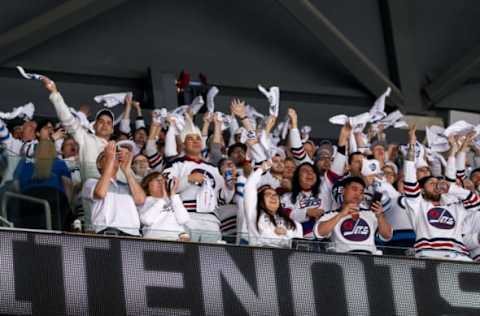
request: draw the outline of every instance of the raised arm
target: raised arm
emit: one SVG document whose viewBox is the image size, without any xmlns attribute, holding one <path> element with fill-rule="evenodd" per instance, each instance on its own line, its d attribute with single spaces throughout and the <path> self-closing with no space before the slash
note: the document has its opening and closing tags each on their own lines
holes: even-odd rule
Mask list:
<svg viewBox="0 0 480 316">
<path fill-rule="evenodd" d="M 134 201 L 136 205 L 143 205 L 146 197 L 145 193 L 140 185 L 136 179 L 133 171 L 131 167 L 133 155 L 130 151 L 126 150 L 122 150 L 119 154 L 119 159 L 120 168 L 125 175 Z"/>
<path fill-rule="evenodd" d="M 291 125 L 289 136 L 290 144 L 291 148 L 291 152 L 295 161 L 297 165 L 299 165 L 305 162 L 314 163 L 304 150 L 303 144 L 301 138 L 300 132 L 298 129 L 298 119 L 296 111 L 292 108 L 288 108 L 288 115 L 290 119 Z"/>
<path fill-rule="evenodd" d="M 161 129 L 161 124 L 152 119 L 152 124 L 151 122 L 149 133 L 146 144 L 144 152 L 149 162 L 150 168 L 156 170 L 162 165 L 163 161 L 163 156 L 158 152 L 157 143 L 157 139 Z"/>
<path fill-rule="evenodd" d="M 416 127 L 414 124 L 409 130 L 409 141 L 408 145 L 407 156 L 404 162 L 404 175 L 405 173 L 404 181 L 405 195 L 407 199 L 417 199 L 420 197 L 421 189 L 416 177 L 415 156 L 415 145 L 417 140 L 416 137 Z"/>
<path fill-rule="evenodd" d="M 136 109 L 137 115 L 135 122 L 135 129 L 145 128 L 146 126 L 144 119 L 140 102 L 136 101 L 133 101 L 132 103 L 134 108 Z"/>
<path fill-rule="evenodd" d="M 114 141 L 110 141 L 107 145 L 104 150 L 104 157 L 105 161 L 101 176 L 96 185 L 94 190 L 93 197 L 96 199 L 103 199 L 105 198 L 109 188 L 111 179 L 115 176 L 114 172 L 114 168 L 116 151 L 116 145 Z"/>
<path fill-rule="evenodd" d="M 125 103 L 124 114 L 119 127 L 120 131 L 125 134 L 129 134 L 131 131 L 130 122 L 131 122 L 130 118 L 132 106 L 132 97 L 129 93 L 125 98 Z"/>
<path fill-rule="evenodd" d="M 248 132 L 247 140 L 247 144 L 250 150 L 253 159 L 256 165 L 260 164 L 267 159 L 267 157 L 263 148 L 258 141 L 258 139 L 255 130 L 254 130 L 250 121 L 246 115 L 245 102 L 241 101 L 237 99 L 233 99 L 231 105 L 231 111 L 242 123 L 244 127 Z"/>
<path fill-rule="evenodd" d="M 246 220 L 250 238 L 254 237 L 258 237 L 260 234 L 257 228 L 257 185 L 260 181 L 261 177 L 264 172 L 268 171 L 271 166 L 271 163 L 265 162 L 262 167 L 258 169 L 250 175 L 246 182 L 244 192 L 244 205 Z"/>
</svg>

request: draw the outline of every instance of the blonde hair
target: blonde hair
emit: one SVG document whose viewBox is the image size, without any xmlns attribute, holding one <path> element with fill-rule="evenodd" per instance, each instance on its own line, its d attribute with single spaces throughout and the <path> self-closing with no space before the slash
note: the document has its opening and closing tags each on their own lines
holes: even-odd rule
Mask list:
<svg viewBox="0 0 480 316">
<path fill-rule="evenodd" d="M 40 140 L 36 147 L 34 155 L 35 161 L 34 168 L 33 179 L 42 180 L 46 180 L 51 177 L 52 167 L 54 162 L 56 158 L 56 150 L 54 142 L 50 140 Z"/>
</svg>

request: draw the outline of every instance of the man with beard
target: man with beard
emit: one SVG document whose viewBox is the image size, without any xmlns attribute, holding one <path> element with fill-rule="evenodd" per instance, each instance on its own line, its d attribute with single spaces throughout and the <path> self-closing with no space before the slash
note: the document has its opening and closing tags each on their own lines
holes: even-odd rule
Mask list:
<svg viewBox="0 0 480 316">
<path fill-rule="evenodd" d="M 416 240 L 414 246 L 416 257 L 429 257 L 465 261 L 471 261 L 468 250 L 465 244 L 462 234 L 465 230 L 464 223 L 469 211 L 477 211 L 480 207 L 480 199 L 478 195 L 445 180 L 441 180 L 432 176 L 426 176 L 417 181 L 417 174 L 415 166 L 415 146 L 416 142 L 415 127 L 409 130 L 409 145 L 406 160 L 404 164 L 404 170 L 405 176 L 404 180 L 405 198 L 399 201 L 401 207 L 406 210 L 416 235 Z M 458 146 L 451 149 L 449 160 L 454 159 L 455 155 L 458 150 Z"/>
</svg>

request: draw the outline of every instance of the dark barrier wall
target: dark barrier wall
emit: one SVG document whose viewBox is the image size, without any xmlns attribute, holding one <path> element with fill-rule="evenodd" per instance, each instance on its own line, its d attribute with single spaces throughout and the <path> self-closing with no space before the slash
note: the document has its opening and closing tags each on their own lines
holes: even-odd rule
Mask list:
<svg viewBox="0 0 480 316">
<path fill-rule="evenodd" d="M 405 315 L 476 315 L 480 314 L 480 265 L 360 255 L 342 255 L 310 253 L 278 249 L 265 249 L 242 247 L 174 243 L 140 240 L 116 239 L 1 230 L 0 235 L 0 314 L 66 315 L 217 315 L 221 314 L 236 315 Z"/>
</svg>

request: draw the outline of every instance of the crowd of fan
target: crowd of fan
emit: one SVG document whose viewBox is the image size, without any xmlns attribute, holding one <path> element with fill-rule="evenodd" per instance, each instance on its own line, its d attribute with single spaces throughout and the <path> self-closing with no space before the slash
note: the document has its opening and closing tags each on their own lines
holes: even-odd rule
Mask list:
<svg viewBox="0 0 480 316">
<path fill-rule="evenodd" d="M 16 190 L 23 194 L 48 200 L 54 215 L 53 228 L 61 230 L 82 230 L 90 233 L 185 241 L 230 242 L 260 246 L 288 247 L 293 240 L 315 240 L 328 241 L 329 249 L 340 252 L 382 253 L 380 246 L 411 247 L 417 257 L 432 257 L 466 261 L 480 260 L 480 219 L 479 210 L 480 169 L 475 169 L 480 152 L 475 143 L 476 131 L 458 129 L 442 139 L 448 140 L 446 152 L 439 154 L 417 140 L 415 126 L 410 127 L 405 145 L 387 144 L 386 127 L 383 123 L 372 124 L 367 137 L 349 118 L 344 121 L 336 144 L 326 141 L 316 144 L 308 138 L 309 128 L 299 129 L 296 110 L 289 108 L 287 121 L 277 125 L 279 90 L 264 91 L 274 109 L 263 121 L 252 115 L 251 108 L 239 99 L 232 100 L 229 115 L 208 111 L 203 116 L 201 129 L 195 125 L 195 112 L 190 106 L 173 114 L 153 112 L 149 128 L 145 124 L 140 105 L 128 94 L 124 101 L 125 110 L 117 131 L 114 125 L 115 117 L 110 109 L 104 108 L 96 114 L 94 124 L 90 127 L 81 119 L 90 115 L 88 106 L 82 106 L 77 112 L 68 107 L 53 81 L 42 78 L 58 117 L 59 125 L 52 121 L 29 121 L 10 130 L 0 119 L 0 140 L 6 148 L 9 164 L 3 178 L 4 190 Z M 15 220 L 16 226 L 35 228 L 42 222 L 37 208 L 25 201 L 19 208 Z M 133 107 L 137 113 L 133 131 L 130 125 L 130 113 Z"/>
</svg>

